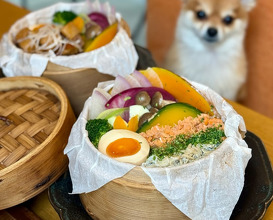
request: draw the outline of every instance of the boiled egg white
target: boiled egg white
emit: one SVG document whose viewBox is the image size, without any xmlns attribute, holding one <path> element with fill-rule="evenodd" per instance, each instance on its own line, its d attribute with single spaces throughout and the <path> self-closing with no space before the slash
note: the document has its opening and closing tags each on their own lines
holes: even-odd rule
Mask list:
<svg viewBox="0 0 273 220">
<path fill-rule="evenodd" d="M 146 139 L 139 134 L 129 130 L 121 129 L 113 129 L 103 135 L 100 139 L 98 146 L 98 150 L 102 153 L 108 156 L 121 162 L 125 162 L 137 165 L 141 165 L 147 158 L 149 154 L 150 147 Z"/>
</svg>

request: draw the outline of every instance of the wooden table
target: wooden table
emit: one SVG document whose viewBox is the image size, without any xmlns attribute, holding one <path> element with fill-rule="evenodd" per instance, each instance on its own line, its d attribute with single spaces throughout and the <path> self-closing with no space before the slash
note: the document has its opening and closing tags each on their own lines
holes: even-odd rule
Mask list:
<svg viewBox="0 0 273 220">
<path fill-rule="evenodd" d="M 46 191 L 39 195 L 29 201 L 25 204 L 20 205 L 4 210 L 0 211 L 0 219 L 27 219 L 31 220 L 36 219 L 42 219 L 49 220 L 59 219 L 58 215 L 50 204 L 47 195 Z M 273 120 L 237 103 L 231 102 L 230 103 L 240 115 L 242 115 L 245 121 L 247 129 L 255 134 L 260 137 L 264 144 L 266 148 L 268 154 L 271 161 L 273 161 Z M 22 17 L 28 13 L 28 11 L 24 9 L 11 4 L 4 1 L 0 0 L 0 18 L 1 22 L 0 29 L 0 38 L 6 32 L 8 31 L 10 26 L 18 19 Z M 271 204 L 266 213 L 263 219 L 265 220 L 269 220 L 273 219 L 273 204 Z"/>
</svg>

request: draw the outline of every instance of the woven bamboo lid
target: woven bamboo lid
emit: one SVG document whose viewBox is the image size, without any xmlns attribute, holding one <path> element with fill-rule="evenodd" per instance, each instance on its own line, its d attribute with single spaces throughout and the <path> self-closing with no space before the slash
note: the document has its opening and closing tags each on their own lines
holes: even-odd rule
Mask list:
<svg viewBox="0 0 273 220">
<path fill-rule="evenodd" d="M 61 104 L 57 97 L 48 92 L 48 91 L 36 89 L 29 89 L 14 89 L 6 91 L 0 91 L 0 144 L 1 148 L 0 153 L 0 170 L 7 167 L 19 160 L 45 141 L 52 132 L 56 125 L 60 115 Z"/>
<path fill-rule="evenodd" d="M 66 170 L 68 161 L 62 152 L 65 146 L 72 126 L 75 121 L 75 117 L 65 94 L 61 87 L 51 80 L 41 77 L 23 77 L 0 78 L 0 192 L 1 196 L 0 205 L 0 210 L 20 203 L 36 195 L 45 189 L 52 183 Z"/>
</svg>

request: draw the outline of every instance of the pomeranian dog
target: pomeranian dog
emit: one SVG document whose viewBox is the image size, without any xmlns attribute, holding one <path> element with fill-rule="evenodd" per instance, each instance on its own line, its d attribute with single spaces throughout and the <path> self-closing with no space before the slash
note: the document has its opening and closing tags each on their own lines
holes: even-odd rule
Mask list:
<svg viewBox="0 0 273 220">
<path fill-rule="evenodd" d="M 166 57 L 164 67 L 188 79 L 205 85 L 211 88 L 225 98 L 232 100 L 238 100 L 239 94 L 245 83 L 247 75 L 247 65 L 244 47 L 244 40 L 248 19 L 248 12 L 256 5 L 256 0 L 183 0 L 182 10 L 178 18 L 175 37 L 174 41 Z"/>
</svg>

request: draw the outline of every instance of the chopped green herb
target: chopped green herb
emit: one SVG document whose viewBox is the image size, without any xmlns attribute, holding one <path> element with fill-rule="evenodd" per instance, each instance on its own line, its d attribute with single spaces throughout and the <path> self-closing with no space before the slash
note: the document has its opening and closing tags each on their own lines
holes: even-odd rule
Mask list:
<svg viewBox="0 0 273 220">
<path fill-rule="evenodd" d="M 165 147 L 157 148 L 151 148 L 150 155 L 151 156 L 152 155 L 156 156 L 161 160 L 166 156 L 172 156 L 181 153 L 181 151 L 186 149 L 190 144 L 195 146 L 198 144 L 204 144 L 219 145 L 223 140 L 225 136 L 224 131 L 217 128 L 208 128 L 206 131 L 202 131 L 198 133 L 191 136 L 188 136 L 183 134 L 176 136 L 176 138 L 169 143 L 166 144 L 168 145 L 164 148 Z"/>
<path fill-rule="evenodd" d="M 128 96 L 124 98 L 124 101 L 130 100 L 131 98 L 132 97 Z"/>
</svg>

